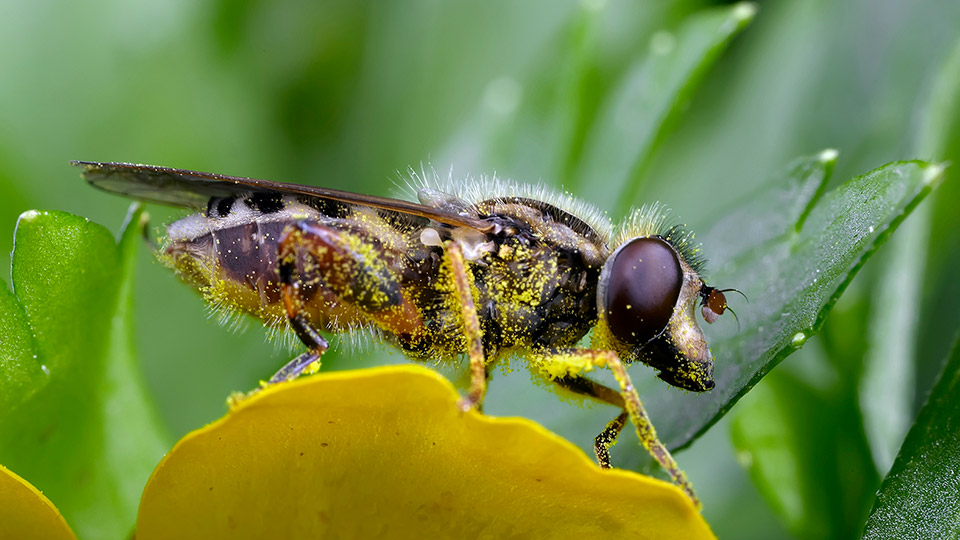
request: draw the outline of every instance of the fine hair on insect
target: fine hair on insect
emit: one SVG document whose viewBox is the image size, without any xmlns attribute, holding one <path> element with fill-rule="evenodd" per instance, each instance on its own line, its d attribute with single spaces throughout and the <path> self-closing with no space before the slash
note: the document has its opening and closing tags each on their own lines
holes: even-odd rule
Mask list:
<svg viewBox="0 0 960 540">
<path fill-rule="evenodd" d="M 636 427 L 641 443 L 699 508 L 692 485 L 658 437 L 625 366 L 638 361 L 653 367 L 661 380 L 686 391 L 703 392 L 713 389 L 713 358 L 697 318 L 712 324 L 728 309 L 725 294 L 739 290 L 710 287 L 703 278 L 704 262 L 692 233 L 670 220 L 665 207 L 657 203 L 640 206 L 615 227 L 601 210 L 577 198 L 538 184 L 522 184 L 494 176 L 458 181 L 430 170 L 410 171 L 411 200 L 366 195 L 325 188 L 129 163 L 74 162 L 94 187 L 142 200 L 187 208 L 195 212 L 168 225 L 158 257 L 204 297 L 218 315 L 233 323 L 237 313 L 253 315 L 269 327 L 293 332 L 305 350 L 281 368 L 264 384 L 278 384 L 318 370 L 329 343 L 323 334 L 364 333 L 384 339 L 412 359 L 432 363 L 468 359 L 470 387 L 458 404 L 463 411 L 482 407 L 491 367 L 503 358 L 521 357 L 533 373 L 567 391 L 615 406 L 619 412 L 593 441 L 599 466 L 612 467 L 609 450 L 628 420 Z M 588 377 L 589 371 L 609 368 L 618 384 L 611 388 Z"/>
</svg>

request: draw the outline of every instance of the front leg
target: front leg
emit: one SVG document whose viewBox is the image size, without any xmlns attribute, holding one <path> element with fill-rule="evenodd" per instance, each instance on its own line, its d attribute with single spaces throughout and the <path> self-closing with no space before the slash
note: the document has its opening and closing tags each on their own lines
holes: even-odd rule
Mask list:
<svg viewBox="0 0 960 540">
<path fill-rule="evenodd" d="M 603 432 L 597 437 L 595 449 L 602 467 L 605 459 L 609 466 L 609 448 L 615 441 L 624 422 L 621 418 L 626 414 L 634 425 L 642 445 L 670 476 L 674 483 L 684 491 L 698 509 L 702 507 L 688 479 L 668 450 L 658 439 L 655 429 L 623 364 L 615 352 L 582 349 L 549 352 L 532 356 L 532 364 L 545 373 L 555 378 L 561 385 L 574 391 L 578 391 L 577 385 L 564 384 L 567 379 L 578 380 L 581 373 L 596 367 L 609 367 L 619 385 L 619 395 L 622 400 L 623 413 L 607 425 Z M 600 388 L 611 390 L 594 382 L 591 386 L 578 386 L 587 390 L 580 393 L 611 403 L 611 399 Z"/>
</svg>

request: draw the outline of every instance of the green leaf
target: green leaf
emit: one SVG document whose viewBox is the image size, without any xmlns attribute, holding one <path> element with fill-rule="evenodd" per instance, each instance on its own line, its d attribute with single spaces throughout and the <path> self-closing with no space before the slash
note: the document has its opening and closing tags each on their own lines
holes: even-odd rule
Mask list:
<svg viewBox="0 0 960 540">
<path fill-rule="evenodd" d="M 871 303 L 866 351 L 863 360 L 863 371 L 859 386 L 859 399 L 863 416 L 863 427 L 869 439 L 876 467 L 882 475 L 888 470 L 914 415 L 915 349 L 925 262 L 929 236 L 930 206 L 925 205 L 919 208 L 891 242 L 887 252 L 881 254 L 882 274 Z"/>
<path fill-rule="evenodd" d="M 710 266 L 714 273 L 721 272 L 737 256 L 746 256 L 750 251 L 774 240 L 786 231 L 799 231 L 815 203 L 823 194 L 835 166 L 838 152 L 829 148 L 816 155 L 797 159 L 785 168 L 781 175 L 769 183 L 767 188 L 753 195 L 718 221 L 704 238 L 704 249 L 708 250 Z M 744 227 L 744 223 L 750 223 L 749 227 Z M 732 266 L 726 272 L 733 272 Z"/>
<path fill-rule="evenodd" d="M 16 297 L 7 287 L 5 282 L 0 281 L 0 389 L 0 421 L 47 383 L 48 379 L 45 372 L 45 368 L 38 360 L 34 352 L 36 348 L 26 315 L 22 305 L 17 301 Z"/>
<path fill-rule="evenodd" d="M 960 431 L 956 428 L 960 420 L 960 341 L 957 341 L 941 375 L 903 443 L 888 476 L 883 482 L 871 514 L 866 523 L 863 538 L 954 538 L 960 535 L 960 498 L 956 487 L 960 482 Z"/>
<path fill-rule="evenodd" d="M 131 265 L 137 252 L 139 209 L 132 212 L 119 246 L 107 230 L 82 218 L 61 212 L 24 212 L 17 227 L 11 277 L 17 296 L 8 313 L 17 313 L 17 306 L 21 307 L 34 341 L 25 340 L 18 348 L 27 349 L 49 377 L 20 391 L 22 404 L 0 423 L 0 462 L 38 487 L 54 502 L 82 538 L 117 538 L 127 536 L 134 521 L 140 492 L 155 463 L 167 448 L 136 378 L 130 339 Z"/>
<path fill-rule="evenodd" d="M 638 178 L 672 116 L 678 113 L 697 87 L 699 82 L 731 39 L 751 21 L 757 9 L 750 3 L 741 3 L 728 7 L 705 11 L 689 17 L 675 33 L 661 32 L 651 38 L 651 51 L 631 68 L 603 107 L 587 141 L 584 155 L 575 186 L 580 193 L 591 193 L 591 201 L 602 208 L 610 208 L 620 215 L 635 202 L 639 184 L 633 181 Z M 589 189 L 598 183 L 605 185 L 603 190 Z"/>
<path fill-rule="evenodd" d="M 800 203 L 791 211 L 799 217 L 772 239 L 752 249 L 741 251 L 742 240 L 737 238 L 774 219 L 768 215 L 785 212 L 782 206 L 770 206 L 753 218 L 745 211 L 738 230 L 733 224 L 726 225 L 724 231 L 742 231 L 730 237 L 709 234 L 705 245 L 723 261 L 709 280 L 714 286 L 739 287 L 750 301 L 729 300 L 739 316 L 739 332 L 732 320 L 715 325 L 712 333 L 726 332 L 710 340 L 716 363 L 715 373 L 716 389 L 704 394 L 684 393 L 653 383 L 641 390 L 662 441 L 673 449 L 685 447 L 724 414 L 771 369 L 818 331 L 826 315 L 864 262 L 889 236 L 922 198 L 932 191 L 942 178 L 943 166 L 917 162 L 899 162 L 890 164 L 848 181 L 819 199 L 814 194 L 809 214 Z M 786 183 L 762 198 L 776 201 L 776 191 L 789 192 L 805 181 L 789 176 Z M 830 162 L 821 156 L 824 169 Z"/>
</svg>

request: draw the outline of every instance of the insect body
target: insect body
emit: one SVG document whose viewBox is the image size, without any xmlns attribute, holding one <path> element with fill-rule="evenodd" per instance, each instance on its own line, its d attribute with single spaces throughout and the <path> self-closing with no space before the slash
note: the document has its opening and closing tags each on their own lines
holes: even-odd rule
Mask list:
<svg viewBox="0 0 960 540">
<path fill-rule="evenodd" d="M 281 382 L 315 369 L 328 345 L 321 333 L 371 328 L 415 359 L 441 360 L 469 356 L 472 388 L 460 404 L 465 410 L 482 404 L 489 367 L 499 359 L 515 353 L 526 357 L 532 369 L 569 390 L 615 405 L 623 410 L 595 440 L 599 465 L 610 467 L 608 450 L 629 417 L 637 427 L 643 444 L 696 503 L 692 487 L 657 437 L 623 364 L 639 360 L 657 369 L 659 378 L 686 390 L 707 391 L 713 387 L 713 359 L 695 316 L 697 306 L 710 323 L 727 309 L 723 291 L 707 286 L 700 276 L 701 264 L 688 234 L 678 227 L 666 228 L 659 206 L 635 211 L 616 234 L 601 213 L 571 199 L 512 184 L 489 186 L 500 194 L 480 196 L 422 186 L 416 203 L 307 186 L 124 163 L 75 162 L 94 186 L 149 201 L 205 209 L 169 225 L 161 258 L 216 306 L 253 314 L 271 326 L 292 328 L 308 350 L 283 367 L 269 382 Z M 610 367 L 621 388 L 610 389 L 583 376 L 594 367 Z M 590 349 L 577 347 L 592 328 Z"/>
</svg>

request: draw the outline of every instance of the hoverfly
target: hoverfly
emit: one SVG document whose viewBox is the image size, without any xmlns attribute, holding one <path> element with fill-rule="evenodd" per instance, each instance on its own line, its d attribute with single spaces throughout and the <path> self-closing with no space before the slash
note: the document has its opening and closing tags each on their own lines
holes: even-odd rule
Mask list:
<svg viewBox="0 0 960 540">
<path fill-rule="evenodd" d="M 269 326 L 290 328 L 308 349 L 280 369 L 267 383 L 279 383 L 316 370 L 328 343 L 320 332 L 341 332 L 357 328 L 372 329 L 416 360 L 442 360 L 468 356 L 471 376 L 470 390 L 460 403 L 463 411 L 482 405 L 490 366 L 503 357 L 516 354 L 525 357 L 531 369 L 566 389 L 617 406 L 622 411 L 594 440 L 599 466 L 610 467 L 609 449 L 629 418 L 635 425 L 643 445 L 699 507 L 692 486 L 658 438 L 624 366 L 638 360 L 658 370 L 658 377 L 679 388 L 697 392 L 713 389 L 713 359 L 694 313 L 698 305 L 706 322 L 713 322 L 727 309 L 724 291 L 706 285 L 701 276 L 702 261 L 690 235 L 679 226 L 667 227 L 659 205 L 635 210 L 615 233 L 607 217 L 589 205 L 544 189 L 498 181 L 482 189 L 430 186 L 424 177 L 415 202 L 357 194 L 331 189 L 145 165 L 77 161 L 87 181 L 100 189 L 147 201 L 202 210 L 169 225 L 159 257 L 214 305 L 252 314 Z M 620 387 L 612 389 L 583 376 L 594 367 L 610 367 Z M 592 329 L 590 348 L 577 346 Z"/>
</svg>

